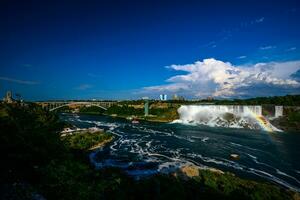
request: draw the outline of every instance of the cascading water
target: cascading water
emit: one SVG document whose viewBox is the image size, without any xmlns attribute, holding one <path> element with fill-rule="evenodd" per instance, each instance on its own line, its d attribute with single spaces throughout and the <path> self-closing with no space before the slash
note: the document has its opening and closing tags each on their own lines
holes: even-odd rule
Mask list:
<svg viewBox="0 0 300 200">
<path fill-rule="evenodd" d="M 283 116 L 283 106 L 275 106 L 275 115 L 274 113 L 275 118 Z"/>
<path fill-rule="evenodd" d="M 173 122 L 188 124 L 198 124 L 207 125 L 213 127 L 219 127 L 240 128 L 259 129 L 263 129 L 267 131 L 279 131 L 275 127 L 271 125 L 269 121 L 262 116 L 262 106 L 254 106 L 232 105 L 184 105 L 179 108 L 178 112 L 181 118 Z"/>
</svg>

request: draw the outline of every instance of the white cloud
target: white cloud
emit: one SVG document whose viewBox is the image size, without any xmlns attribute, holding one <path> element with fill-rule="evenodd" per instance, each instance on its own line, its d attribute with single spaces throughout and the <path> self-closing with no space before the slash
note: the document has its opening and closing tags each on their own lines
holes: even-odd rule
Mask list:
<svg viewBox="0 0 300 200">
<path fill-rule="evenodd" d="M 173 65 L 166 67 L 178 71 L 186 72 L 186 74 L 173 76 L 166 80 L 169 83 L 164 85 L 154 86 L 144 88 L 144 92 L 149 93 L 159 93 L 163 92 L 168 93 L 179 93 L 188 96 L 203 97 L 207 96 L 224 97 L 249 96 L 262 95 L 266 96 L 270 95 L 293 92 L 300 91 L 300 83 L 290 76 L 300 69 L 300 61 L 281 62 L 259 63 L 254 65 L 242 66 L 235 66 L 230 63 L 217 60 L 212 58 L 199 61 L 192 64 L 180 65 Z"/>
<path fill-rule="evenodd" d="M 267 46 L 264 46 L 260 47 L 260 50 L 267 50 L 276 48 L 276 46 L 272 46 L 271 45 Z"/>
<path fill-rule="evenodd" d="M 237 57 L 239 59 L 243 59 L 247 57 L 248 56 L 243 56 L 245 55 Z"/>
<path fill-rule="evenodd" d="M 74 89 L 81 90 L 86 90 L 92 88 L 93 86 L 89 84 L 82 84 L 80 85 Z"/>
<path fill-rule="evenodd" d="M 19 83 L 19 84 L 32 85 L 38 84 L 38 82 L 32 81 L 28 81 L 16 79 L 11 78 L 7 77 L 0 77 L 0 80 L 2 80 L 10 82 Z"/>
</svg>

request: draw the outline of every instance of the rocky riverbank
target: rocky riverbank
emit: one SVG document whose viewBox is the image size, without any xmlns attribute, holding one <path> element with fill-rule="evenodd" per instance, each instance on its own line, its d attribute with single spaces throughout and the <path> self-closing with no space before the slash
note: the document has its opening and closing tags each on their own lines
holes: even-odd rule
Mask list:
<svg viewBox="0 0 300 200">
<path fill-rule="evenodd" d="M 290 113 L 285 116 L 279 117 L 281 118 L 272 119 L 271 122 L 275 127 L 277 127 L 282 130 L 286 132 L 295 132 L 299 133 L 300 131 L 300 111 L 296 112 Z"/>
</svg>

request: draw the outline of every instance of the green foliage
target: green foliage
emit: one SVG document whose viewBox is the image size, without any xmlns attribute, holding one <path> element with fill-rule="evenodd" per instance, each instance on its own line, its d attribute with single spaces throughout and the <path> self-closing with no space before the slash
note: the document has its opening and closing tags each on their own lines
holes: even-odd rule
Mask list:
<svg viewBox="0 0 300 200">
<path fill-rule="evenodd" d="M 64 142 L 69 148 L 79 150 L 86 150 L 98 144 L 111 139 L 112 137 L 112 135 L 108 133 L 105 133 L 100 131 L 94 132 L 93 133 L 86 131 L 88 132 L 83 132 L 75 133 L 72 135 L 67 136 L 63 137 L 63 140 Z"/>
<path fill-rule="evenodd" d="M 130 105 L 128 104 L 133 105 L 137 105 L 144 104 L 144 100 L 140 99 L 138 100 L 127 100 L 119 102 L 120 105 Z"/>
<path fill-rule="evenodd" d="M 275 105 L 296 106 L 300 106 L 300 95 L 287 95 L 285 96 L 278 96 L 264 97 L 260 97 L 245 99 L 215 99 L 211 100 L 205 99 L 201 99 L 196 101 L 180 100 L 169 100 L 167 101 L 168 103 L 185 105 L 186 104 L 207 103 L 211 104 L 224 105 L 252 105 L 271 104 Z"/>
<path fill-rule="evenodd" d="M 126 104 L 122 105 L 114 105 L 109 108 L 108 109 L 105 113 L 108 114 L 117 114 L 121 116 L 138 115 L 143 115 L 144 113 L 144 109 L 136 109 L 133 107 L 129 106 Z"/>
<path fill-rule="evenodd" d="M 290 109 L 285 109 L 285 116 L 279 118 L 272 122 L 278 123 L 283 130 L 291 131 L 295 131 L 300 130 L 300 110 L 297 110 L 289 108 Z"/>
<path fill-rule="evenodd" d="M 60 160 L 55 160 L 50 163 L 47 167 L 43 169 L 42 174 L 43 174 L 41 182 L 46 184 L 39 185 L 41 191 L 43 191 L 45 196 L 50 199 L 96 199 L 91 196 L 96 195 L 96 191 L 93 191 L 94 187 L 89 177 L 93 170 L 89 168 L 87 164 L 77 161 L 73 159 L 67 159 L 62 161 Z"/>
<path fill-rule="evenodd" d="M 283 190 L 270 184 L 264 183 L 260 183 L 249 180 L 241 179 L 233 175 L 228 173 L 222 174 L 218 174 L 211 172 L 207 170 L 200 170 L 200 176 L 194 179 L 198 182 L 202 183 L 204 187 L 214 190 L 215 193 L 221 194 L 230 199 L 268 199 L 272 200 L 291 199 L 291 196 Z"/>
<path fill-rule="evenodd" d="M 292 123 L 295 122 L 300 122 L 300 112 L 299 111 L 297 112 L 290 112 L 288 115 L 288 121 Z"/>
<path fill-rule="evenodd" d="M 70 107 L 66 105 L 67 106 L 63 106 L 59 108 L 58 108 L 51 112 L 60 113 L 70 113 L 72 111 L 72 107 L 71 109 Z"/>
<path fill-rule="evenodd" d="M 102 108 L 96 106 L 92 106 L 88 107 L 86 106 L 84 106 L 80 108 L 79 111 L 80 113 L 91 114 L 103 114 L 105 110 Z"/>
<path fill-rule="evenodd" d="M 174 106 L 171 104 L 167 107 L 163 108 L 157 107 L 156 103 L 154 102 L 153 102 L 149 111 L 150 116 L 149 116 L 145 118 L 144 115 L 144 108 L 135 108 L 131 105 L 142 105 L 136 103 L 142 103 L 138 101 L 133 101 L 133 102 L 129 104 L 129 105 L 124 102 L 121 103 L 117 105 L 115 105 L 109 108 L 108 109 L 105 113 L 110 115 L 115 114 L 122 117 L 133 116 L 137 116 L 141 119 L 144 119 L 156 121 L 171 121 L 178 118 L 178 114 L 177 112 L 178 106 Z"/>
<path fill-rule="evenodd" d="M 1 132 L 0 137 L 0 146 L 1 158 L 6 161 L 2 165 L 1 176 L 4 180 L 8 178 L 16 178 L 19 176 L 24 176 L 29 177 L 35 172 L 33 168 L 45 165 L 52 159 L 58 157 L 59 153 L 62 152 L 64 147 L 61 144 L 58 132 L 64 124 L 59 121 L 57 116 L 52 114 L 38 106 L 32 105 L 23 106 L 15 105 L 8 105 L 2 104 L 0 108 L 6 111 L 7 115 L 0 118 L 0 128 Z"/>
<path fill-rule="evenodd" d="M 300 95 L 287 95 L 285 96 L 264 97 L 259 97 L 247 99 L 243 99 L 225 100 L 217 100 L 211 101 L 214 103 L 220 105 L 226 105 L 231 104 L 231 105 L 235 104 L 240 105 L 254 105 L 271 104 L 276 105 L 295 106 L 300 106 Z"/>
<path fill-rule="evenodd" d="M 156 108 L 154 107 L 150 109 L 150 114 L 156 116 L 153 118 L 160 120 L 158 119 L 162 120 L 171 121 L 179 118 L 179 116 L 177 112 L 177 107 L 160 108 Z"/>
</svg>

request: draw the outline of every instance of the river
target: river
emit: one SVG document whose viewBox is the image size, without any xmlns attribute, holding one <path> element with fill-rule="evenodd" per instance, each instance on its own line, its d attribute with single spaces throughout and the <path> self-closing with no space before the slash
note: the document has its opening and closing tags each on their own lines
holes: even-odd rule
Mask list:
<svg viewBox="0 0 300 200">
<path fill-rule="evenodd" d="M 147 176 L 158 173 L 169 173 L 185 165 L 192 164 L 202 167 L 211 167 L 234 173 L 240 177 L 263 181 L 269 181 L 290 189 L 300 192 L 300 134 L 280 132 L 269 133 L 264 131 L 243 129 L 212 127 L 197 125 L 188 125 L 176 123 L 164 123 L 142 122 L 139 124 L 134 124 L 124 119 L 114 118 L 107 116 L 100 116 L 69 114 L 61 114 L 61 119 L 74 125 L 81 128 L 96 127 L 103 128 L 116 136 L 113 142 L 109 145 L 90 154 L 90 159 L 96 168 L 109 167 L 109 166 L 121 168 L 133 177 L 139 177 Z M 234 153 L 240 155 L 240 160 L 231 160 L 229 155 Z"/>
</svg>

